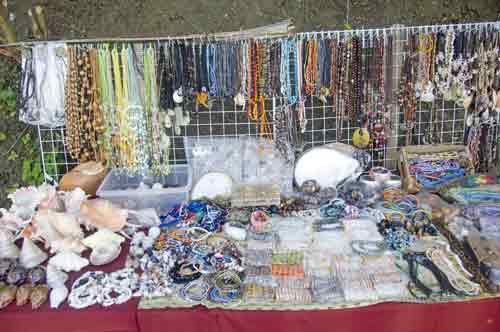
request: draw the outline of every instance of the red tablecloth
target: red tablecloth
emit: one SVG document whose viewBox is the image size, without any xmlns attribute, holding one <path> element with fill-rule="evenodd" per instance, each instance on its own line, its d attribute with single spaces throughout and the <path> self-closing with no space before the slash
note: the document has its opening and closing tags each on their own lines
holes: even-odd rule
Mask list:
<svg viewBox="0 0 500 332">
<path fill-rule="evenodd" d="M 139 310 L 137 317 L 141 332 L 163 332 L 167 331 L 184 332 L 294 332 L 432 332 L 500 332 L 500 299 L 453 303 L 431 304 L 411 304 L 387 303 L 359 308 L 335 310 L 295 311 L 258 311 L 210 310 L 199 307 L 193 309 L 165 310 Z"/>
</svg>

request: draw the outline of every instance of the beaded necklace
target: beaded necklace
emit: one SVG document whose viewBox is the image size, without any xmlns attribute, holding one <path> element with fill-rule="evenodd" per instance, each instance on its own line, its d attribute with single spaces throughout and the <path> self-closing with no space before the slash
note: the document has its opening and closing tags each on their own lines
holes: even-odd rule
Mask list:
<svg viewBox="0 0 500 332">
<path fill-rule="evenodd" d="M 330 72 L 330 94 L 332 97 L 332 111 L 336 113 L 337 95 L 337 84 L 338 86 L 337 78 L 338 70 L 337 66 L 338 54 L 337 55 L 338 48 L 337 50 L 338 43 L 336 39 L 330 40 L 330 51 L 331 58 L 330 63 L 331 61 Z"/>
<path fill-rule="evenodd" d="M 312 95 L 315 91 L 317 83 L 318 75 L 318 44 L 316 39 L 311 39 L 306 42 L 306 56 L 304 64 L 305 64 L 304 71 L 305 87 L 305 91 L 306 95 Z"/>
<path fill-rule="evenodd" d="M 298 88 L 297 92 L 298 92 L 297 96 L 298 100 L 297 111 L 297 117 L 299 122 L 299 126 L 303 134 L 306 129 L 307 120 L 305 116 L 305 102 L 303 96 L 302 96 L 304 80 L 303 77 L 303 51 L 304 53 L 303 44 L 304 43 L 303 39 L 297 39 L 296 63 L 297 81 Z"/>
<path fill-rule="evenodd" d="M 65 92 L 66 98 L 65 106 L 66 126 L 67 132 L 66 139 L 69 153 L 73 159 L 78 159 L 80 151 L 80 121 L 78 109 L 77 77 L 78 73 L 76 54 L 76 48 L 68 47 L 68 76 L 66 82 Z"/>
<path fill-rule="evenodd" d="M 414 89 L 415 71 L 415 52 L 416 48 L 415 35 L 411 35 L 408 42 L 407 49 L 408 54 L 404 60 L 400 82 L 399 93 L 399 102 L 400 106 L 404 111 L 404 116 L 406 135 L 405 144 L 407 145 L 411 144 L 412 134 L 415 125 L 416 117 L 416 100 L 414 92 L 413 94 Z"/>
<path fill-rule="evenodd" d="M 100 138 L 104 130 L 104 121 L 102 112 L 100 91 L 101 91 L 99 76 L 100 78 L 100 68 L 98 62 L 98 49 L 91 49 L 89 52 L 91 74 L 92 88 L 92 106 L 91 108 L 94 132 L 91 135 L 91 144 L 95 154 L 96 161 L 105 161 L 107 158 L 105 154 L 105 150 L 103 148 L 103 142 Z"/>
</svg>

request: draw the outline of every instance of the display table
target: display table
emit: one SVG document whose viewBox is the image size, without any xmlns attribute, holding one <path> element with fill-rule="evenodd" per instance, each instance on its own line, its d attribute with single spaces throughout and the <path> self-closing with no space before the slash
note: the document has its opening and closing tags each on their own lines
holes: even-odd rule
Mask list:
<svg viewBox="0 0 500 332">
<path fill-rule="evenodd" d="M 127 303 L 106 308 L 97 305 L 81 310 L 71 309 L 66 302 L 58 309 L 51 309 L 47 301 L 38 311 L 31 310 L 30 306 L 18 307 L 12 304 L 0 312 L 0 332 L 160 332 L 281 332 L 434 332 L 500 332 L 500 299 L 475 300 L 471 301 L 429 304 L 385 303 L 349 309 L 293 311 L 271 311 L 208 309 L 202 306 L 186 309 L 138 309 L 138 299 L 134 298 Z M 120 257 L 111 264 L 102 268 L 96 267 L 87 268 L 79 273 L 72 273 L 66 285 L 70 287 L 75 279 L 88 270 L 101 270 L 109 272 L 123 268 L 129 245 L 124 245 Z"/>
</svg>

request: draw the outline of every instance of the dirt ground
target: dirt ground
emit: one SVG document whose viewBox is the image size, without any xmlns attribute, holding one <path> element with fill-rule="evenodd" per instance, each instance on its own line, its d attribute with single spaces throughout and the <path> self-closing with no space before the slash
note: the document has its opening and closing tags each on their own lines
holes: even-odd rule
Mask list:
<svg viewBox="0 0 500 332">
<path fill-rule="evenodd" d="M 500 0 L 349 0 L 254 0 L 250 1 L 236 0 L 185 0 L 181 1 L 163 0 L 47 0 L 43 1 L 23 0 L 8 0 L 9 7 L 15 16 L 18 41 L 29 40 L 33 38 L 30 32 L 31 23 L 26 10 L 35 5 L 41 4 L 47 7 L 49 39 L 63 39 L 109 37 L 133 37 L 162 36 L 227 31 L 251 28 L 268 24 L 292 17 L 297 31 L 325 29 L 341 29 L 351 25 L 353 28 L 389 26 L 395 24 L 411 25 L 450 22 L 498 21 L 500 12 Z M 0 207 L 6 205 L 7 189 L 26 184 L 21 179 L 23 162 L 26 150 L 21 144 L 14 144 L 26 126 L 19 123 L 16 116 L 9 117 L 1 110 L 6 108 L 0 105 L 0 134 L 5 134 L 4 139 L 0 139 Z M 16 66 L 4 59 L 0 59 L 0 90 L 10 87 L 17 90 Z M 9 150 L 16 151 L 17 159 L 6 158 Z M 33 140 L 37 136 L 33 133 Z"/>
<path fill-rule="evenodd" d="M 408 25 L 444 22 L 489 21 L 497 19 L 500 12 L 500 0 L 494 0 L 322 0 L 192 0 L 188 1 L 154 0 L 53 0 L 39 1 L 15 0 L 19 36 L 23 39 L 29 38 L 29 26 L 26 11 L 32 4 L 45 3 L 48 9 L 50 39 L 91 37 L 146 36 L 160 36 L 235 30 L 249 28 L 267 24 L 286 18 L 293 18 L 297 29 L 301 31 L 316 29 L 340 29 L 348 21 L 354 28 L 387 26 L 394 24 L 403 24 Z"/>
</svg>

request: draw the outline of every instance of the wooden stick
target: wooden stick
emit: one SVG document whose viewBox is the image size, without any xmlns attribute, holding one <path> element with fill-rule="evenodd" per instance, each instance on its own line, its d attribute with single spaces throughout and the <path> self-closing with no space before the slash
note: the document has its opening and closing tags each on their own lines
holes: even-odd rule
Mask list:
<svg viewBox="0 0 500 332">
<path fill-rule="evenodd" d="M 44 8 L 43 7 L 38 5 L 38 6 L 35 7 L 36 18 L 39 24 L 40 29 L 44 37 L 44 39 L 48 39 L 48 35 L 47 20 L 45 14 Z"/>
<path fill-rule="evenodd" d="M 31 8 L 28 10 L 28 14 L 32 22 L 32 30 L 33 34 L 36 39 L 42 39 L 42 34 L 41 36 L 40 28 L 37 21 L 33 15 Z"/>
<path fill-rule="evenodd" d="M 3 5 L 1 6 L 0 7 L 0 29 L 2 30 L 4 39 L 5 40 L 9 43 L 15 43 L 16 41 L 16 35 L 15 31 L 13 27 L 8 21 L 8 13 L 7 8 Z"/>
</svg>

